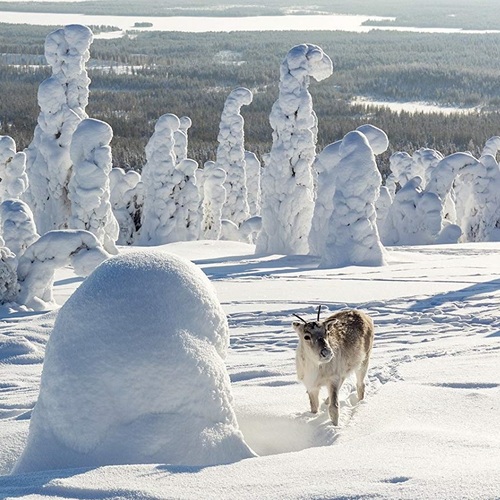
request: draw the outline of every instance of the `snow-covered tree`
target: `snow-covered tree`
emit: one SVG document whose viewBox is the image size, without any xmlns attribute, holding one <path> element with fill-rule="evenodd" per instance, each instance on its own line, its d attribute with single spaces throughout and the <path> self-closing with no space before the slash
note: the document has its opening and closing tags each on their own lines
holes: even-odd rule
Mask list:
<svg viewBox="0 0 500 500">
<path fill-rule="evenodd" d="M 239 226 L 249 215 L 249 210 L 247 188 L 246 165 L 244 145 L 244 120 L 240 112 L 242 106 L 251 104 L 254 95 L 249 89 L 241 87 L 233 90 L 226 99 L 221 117 L 218 138 L 218 146 L 216 158 L 217 167 L 224 169 L 226 173 L 226 178 L 224 186 L 226 190 L 226 201 L 223 207 L 222 217 L 231 221 Z"/>
<path fill-rule="evenodd" d="M 89 85 L 90 81 L 84 65 L 89 58 L 89 49 L 93 36 L 89 28 L 79 25 L 68 25 L 49 34 L 45 42 L 45 56 L 52 69 L 52 76 L 41 83 L 38 92 L 38 102 L 41 109 L 33 140 L 26 152 L 27 156 L 26 170 L 29 178 L 29 188 L 25 195 L 25 199 L 33 210 L 37 227 L 41 234 L 49 230 L 67 227 L 67 223 L 70 216 L 70 205 L 67 195 L 67 185 L 69 178 L 71 163 L 69 151 L 72 135 L 81 120 L 87 118 L 85 111 L 88 101 Z"/>
<path fill-rule="evenodd" d="M 220 238 L 221 234 L 221 230 L 222 208 L 225 202 L 226 196 L 226 190 L 224 186 L 224 182 L 226 177 L 226 172 L 215 164 L 215 162 L 206 162 L 202 171 L 204 173 L 199 176 L 203 179 L 202 183 L 203 187 L 202 210 L 201 238 L 216 240 Z"/>
<path fill-rule="evenodd" d="M 176 241 L 190 241 L 198 239 L 200 231 L 201 219 L 199 211 L 200 200 L 197 186 L 195 173 L 198 168 L 197 162 L 191 159 L 186 158 L 176 165 L 176 175 L 180 178 L 174 190 L 175 194 L 176 212 L 175 216 L 178 222 L 176 233 Z M 177 175 L 178 171 L 181 175 Z"/>
<path fill-rule="evenodd" d="M 26 167 L 26 154 L 23 152 L 16 152 L 16 145 L 14 140 L 8 136 L 0 136 L 0 201 L 9 198 L 20 198 L 28 186 L 28 178 L 25 171 Z"/>
<path fill-rule="evenodd" d="M 188 130 L 191 126 L 192 122 L 190 118 L 186 116 L 179 117 L 180 124 L 178 129 L 174 133 L 174 147 L 175 163 L 177 164 L 181 161 L 187 158 L 188 152 Z"/>
<path fill-rule="evenodd" d="M 71 205 L 71 216 L 69 220 L 69 227 L 75 229 L 84 229 L 94 234 L 108 252 L 112 254 L 118 253 L 115 243 L 119 234 L 119 227 L 111 208 L 110 197 L 110 183 L 109 176 L 112 169 L 112 161 L 110 144 L 113 134 L 111 127 L 105 122 L 94 119 L 86 119 L 81 121 L 74 133 L 70 148 L 70 154 L 73 166 L 68 186 L 68 195 Z"/>
<path fill-rule="evenodd" d="M 39 238 L 34 221 L 32 212 L 26 203 L 17 199 L 10 199 L 2 202 L 0 207 L 1 232 L 6 246 L 19 258 L 29 246 Z"/>
<path fill-rule="evenodd" d="M 309 252 L 313 255 L 323 255 L 326 243 L 326 236 L 333 210 L 333 200 L 337 173 L 336 169 L 340 161 L 340 147 L 343 141 L 337 141 L 326 146 L 316 158 L 313 167 L 316 178 L 316 195 L 310 233 L 309 234 Z"/>
<path fill-rule="evenodd" d="M 321 257 L 320 267 L 341 267 L 349 265 L 367 265 L 378 266 L 384 264 L 384 251 L 379 237 L 376 221 L 375 203 L 379 195 L 381 183 L 381 176 L 378 170 L 374 154 L 365 135 L 358 131 L 354 131 L 347 134 L 343 139 L 338 152 L 340 158 L 336 168 L 335 185 L 333 196 L 333 209 L 325 235 L 325 247 Z"/>
<path fill-rule="evenodd" d="M 481 154 L 481 156 L 490 155 L 494 157 L 496 159 L 497 152 L 500 150 L 500 136 L 494 136 L 489 139 L 486 142 Z"/>
<path fill-rule="evenodd" d="M 381 238 L 384 245 L 422 245 L 444 243 L 456 243 L 461 234 L 460 227 L 445 220 L 443 212 L 444 208 L 441 198 L 436 193 L 422 189 L 423 180 L 417 176 L 409 181 L 397 192 L 381 229 Z"/>
<path fill-rule="evenodd" d="M 92 233 L 82 230 L 55 230 L 46 233 L 28 247 L 18 260 L 17 272 L 20 289 L 16 302 L 27 306 L 35 310 L 42 310 L 56 306 L 52 293 L 55 269 L 71 264 L 76 274 L 82 276 L 87 276 L 102 262 L 111 256 L 102 247 L 100 243 Z"/>
<path fill-rule="evenodd" d="M 247 188 L 249 212 L 251 216 L 260 215 L 261 183 L 261 174 L 262 168 L 259 160 L 255 153 L 249 151 L 245 151 L 245 162 L 246 172 Z"/>
<path fill-rule="evenodd" d="M 336 179 L 338 173 L 336 169 L 341 159 L 340 152 L 342 141 L 337 141 L 325 147 L 321 153 L 317 156 L 313 165 L 313 172 L 316 177 L 315 181 L 316 187 L 316 194 L 314 210 L 309 238 L 309 250 L 312 255 L 324 255 L 326 241 L 325 238 L 333 211 L 333 203 Z M 356 129 L 365 136 L 372 150 L 375 155 L 381 154 L 386 151 L 389 143 L 386 133 L 377 127 L 370 124 L 365 124 Z"/>
<path fill-rule="evenodd" d="M 452 223 L 461 223 L 457 218 L 455 204 L 455 197 L 454 184 L 457 177 L 462 170 L 468 166 L 474 166 L 478 164 L 478 160 L 469 153 L 458 152 L 447 156 L 440 161 L 435 168 L 432 169 L 426 185 L 426 191 L 434 193 L 440 197 L 443 205 L 443 217 Z"/>
<path fill-rule="evenodd" d="M 310 44 L 303 44 L 294 47 L 289 51 L 280 68 L 279 96 L 271 111 L 270 121 L 273 132 L 273 142 L 269 160 L 263 171 L 261 183 L 261 203 L 262 229 L 257 240 L 257 252 L 292 254 L 306 254 L 308 250 L 308 239 L 314 207 L 314 184 L 312 166 L 315 156 L 317 128 L 317 119 L 312 106 L 312 98 L 308 88 L 311 76 L 319 82 L 331 75 L 333 70 L 333 63 L 320 47 Z"/>
<path fill-rule="evenodd" d="M 199 236 L 199 194 L 196 186 L 195 173 L 197 166 L 195 160 L 185 159 L 176 166 L 174 151 L 174 133 L 179 127 L 179 120 L 177 116 L 172 114 L 164 114 L 157 122 L 154 133 L 146 147 L 147 162 L 143 170 L 142 180 L 144 183 L 145 195 L 139 243 L 145 245 L 156 245 L 179 241 L 195 239 Z"/>
<path fill-rule="evenodd" d="M 20 288 L 17 277 L 17 259 L 14 253 L 8 248 L 4 246 L 0 237 L 0 305 L 3 304 L 16 301 L 19 293 Z"/>
<path fill-rule="evenodd" d="M 463 230 L 462 241 L 468 242 L 475 241 L 500 241 L 500 169 L 495 157 L 490 154 L 484 154 L 476 164 L 471 163 L 459 170 L 455 185 L 457 221 Z"/>
<path fill-rule="evenodd" d="M 423 183 L 422 188 L 424 188 L 429 180 L 433 170 L 444 157 L 438 151 L 427 148 L 422 148 L 415 151 L 412 156 L 405 152 L 397 152 L 390 156 L 390 165 L 391 173 L 386 181 L 386 185 L 389 190 L 392 197 L 398 189 L 402 187 L 410 180 L 417 176 L 421 178 Z"/>
<path fill-rule="evenodd" d="M 139 173 L 133 170 L 126 172 L 120 168 L 112 168 L 110 175 L 110 200 L 112 207 L 113 213 L 119 225 L 119 236 L 117 242 L 120 245 L 131 245 L 135 242 L 140 225 L 144 194 L 143 184 Z"/>
</svg>

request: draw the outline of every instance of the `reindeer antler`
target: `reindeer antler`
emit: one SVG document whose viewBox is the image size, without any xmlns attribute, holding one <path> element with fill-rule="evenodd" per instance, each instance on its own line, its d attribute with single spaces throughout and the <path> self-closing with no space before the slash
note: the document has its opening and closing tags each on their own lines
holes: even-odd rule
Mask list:
<svg viewBox="0 0 500 500">
<path fill-rule="evenodd" d="M 317 320 L 319 323 L 321 309 L 322 305 L 320 304 L 318 307 L 317 316 Z"/>
<path fill-rule="evenodd" d="M 303 319 L 303 318 L 298 315 L 294 313 L 292 314 L 295 316 L 299 319 L 305 323 L 307 323 L 307 321 Z"/>
</svg>

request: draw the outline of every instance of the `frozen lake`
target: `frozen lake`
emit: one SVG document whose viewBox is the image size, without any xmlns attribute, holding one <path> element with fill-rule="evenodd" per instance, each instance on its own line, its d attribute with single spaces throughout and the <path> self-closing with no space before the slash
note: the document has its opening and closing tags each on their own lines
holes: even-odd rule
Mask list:
<svg viewBox="0 0 500 500">
<path fill-rule="evenodd" d="M 211 32 L 252 31 L 337 31 L 366 32 L 376 29 L 396 31 L 433 33 L 458 33 L 463 31 L 458 29 L 402 27 L 383 27 L 363 26 L 362 23 L 370 19 L 374 20 L 393 19 L 374 16 L 350 15 L 294 15 L 272 16 L 238 17 L 197 17 L 191 16 L 179 17 L 112 16 L 50 13 L 8 12 L 0 12 L 0 22 L 15 24 L 20 23 L 24 24 L 48 26 L 61 26 L 69 24 L 108 25 L 119 27 L 123 31 L 131 29 L 139 29 L 143 31 Z M 134 28 L 134 23 L 151 23 L 152 27 L 144 28 Z M 491 33 L 500 31 L 467 31 L 464 33 Z M 101 35 L 104 37 L 121 36 L 121 32 Z"/>
<path fill-rule="evenodd" d="M 456 114 L 466 114 L 481 111 L 481 107 L 463 107 L 441 106 L 432 103 L 411 101 L 407 102 L 381 101 L 373 100 L 363 97 L 357 97 L 351 101 L 351 104 L 360 104 L 373 106 L 379 108 L 387 107 L 392 111 L 399 112 L 404 111 L 410 113 L 416 113 L 420 112 L 427 113 L 442 113 L 447 115 Z"/>
</svg>

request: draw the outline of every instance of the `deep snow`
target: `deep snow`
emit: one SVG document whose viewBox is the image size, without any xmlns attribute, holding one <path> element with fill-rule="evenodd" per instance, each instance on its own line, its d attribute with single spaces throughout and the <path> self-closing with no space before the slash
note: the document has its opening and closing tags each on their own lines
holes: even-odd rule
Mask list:
<svg viewBox="0 0 500 500">
<path fill-rule="evenodd" d="M 0 477 L 0 497 L 5 498 L 219 498 L 498 498 L 500 489 L 500 374 L 498 367 L 500 324 L 497 314 L 500 294 L 500 243 L 388 248 L 386 266 L 318 269 L 318 258 L 308 256 L 254 255 L 254 246 L 234 242 L 200 241 L 168 244 L 160 248 L 194 260 L 211 280 L 229 320 L 231 340 L 226 365 L 231 379 L 235 412 L 246 441 L 261 457 L 211 467 L 173 466 L 168 464 L 104 466 Z M 294 375 L 295 335 L 290 326 L 294 313 L 311 318 L 320 302 L 331 312 L 346 307 L 359 307 L 375 319 L 376 335 L 365 400 L 357 405 L 352 381 L 347 381 L 341 394 L 341 417 L 338 429 L 329 424 L 324 405 L 317 416 L 309 415 L 307 397 Z M 0 325 L 0 472 L 7 475 L 23 449 L 32 408 L 36 400 L 45 346 L 57 313 L 39 314 L 3 307 Z M 54 297 L 62 305 L 81 282 L 70 268 L 57 270 Z"/>
</svg>

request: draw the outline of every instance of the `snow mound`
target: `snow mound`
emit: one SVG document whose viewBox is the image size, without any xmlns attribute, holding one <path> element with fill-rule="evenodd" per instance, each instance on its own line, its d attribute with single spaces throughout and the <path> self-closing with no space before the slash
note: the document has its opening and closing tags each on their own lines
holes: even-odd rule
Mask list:
<svg viewBox="0 0 500 500">
<path fill-rule="evenodd" d="M 32 417 L 27 445 L 15 468 L 15 473 L 63 468 L 92 467 L 106 464 L 165 463 L 176 465 L 207 465 L 228 463 L 254 456 L 239 430 L 233 409 L 229 378 L 223 361 L 229 342 L 227 319 L 207 278 L 195 265 L 179 257 L 160 252 L 152 254 L 142 251 L 112 258 L 103 263 L 75 292 L 61 309 L 47 346 L 39 399 Z"/>
</svg>

